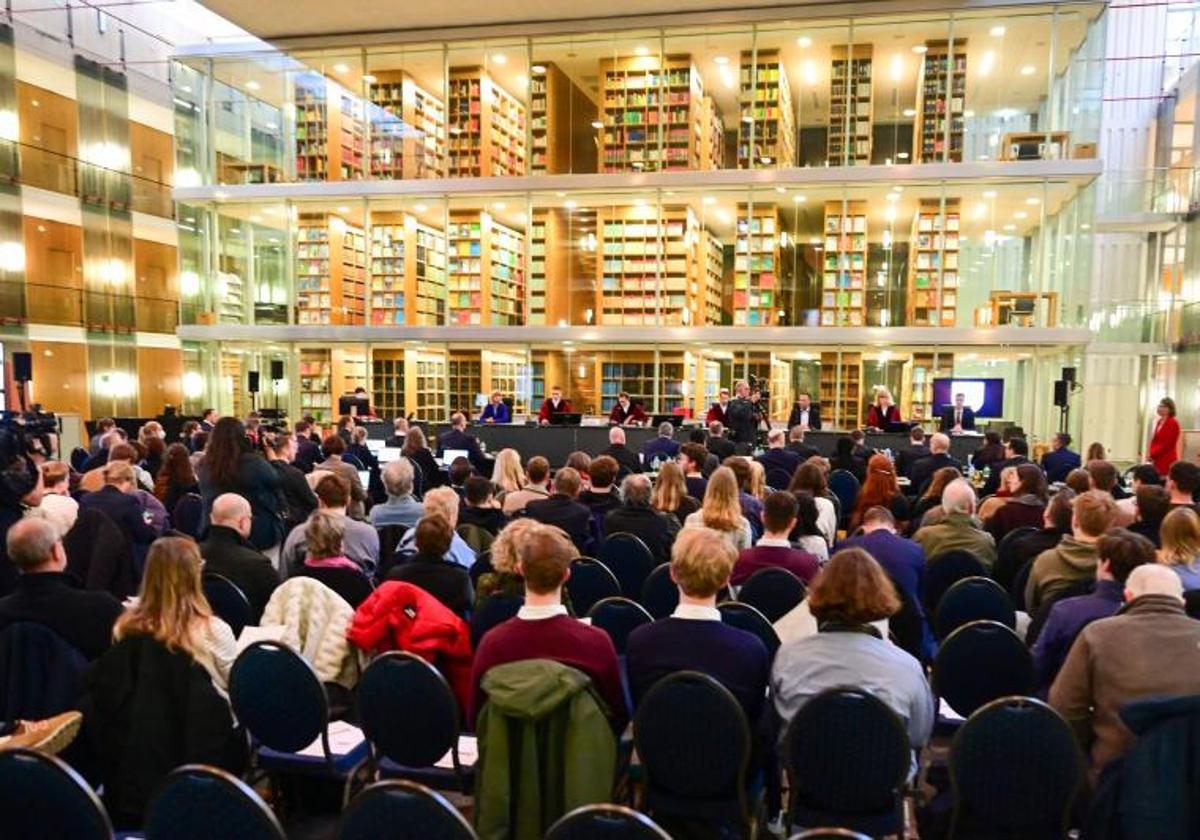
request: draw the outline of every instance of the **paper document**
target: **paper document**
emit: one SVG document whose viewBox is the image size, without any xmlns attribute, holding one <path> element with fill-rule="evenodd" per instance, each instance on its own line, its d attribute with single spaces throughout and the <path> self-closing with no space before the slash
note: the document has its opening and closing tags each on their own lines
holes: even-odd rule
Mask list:
<svg viewBox="0 0 1200 840">
<path fill-rule="evenodd" d="M 345 721 L 332 721 L 328 727 L 328 738 L 330 754 L 337 756 L 345 755 L 353 751 L 365 740 L 361 729 Z M 318 758 L 325 758 L 320 736 L 310 744 L 296 754 Z"/>
<path fill-rule="evenodd" d="M 458 741 L 458 749 L 460 765 L 465 768 L 474 766 L 478 759 L 477 739 L 474 735 L 460 734 Z M 443 769 L 454 769 L 452 750 L 435 763 L 435 767 Z"/>
</svg>

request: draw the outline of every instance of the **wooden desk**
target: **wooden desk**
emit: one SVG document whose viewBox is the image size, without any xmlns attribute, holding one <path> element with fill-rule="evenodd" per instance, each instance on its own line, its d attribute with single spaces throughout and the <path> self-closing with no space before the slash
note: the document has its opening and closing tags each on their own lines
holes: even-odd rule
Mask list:
<svg viewBox="0 0 1200 840">
<path fill-rule="evenodd" d="M 1014 146 L 1025 144 L 1034 144 L 1038 146 L 1040 151 L 1036 158 L 1023 158 L 1045 160 L 1065 159 L 1070 157 L 1070 132 L 1064 131 L 1053 131 L 1049 132 L 1011 132 L 1004 135 L 999 159 L 1006 161 L 1019 160 Z"/>
<path fill-rule="evenodd" d="M 1058 292 L 1021 292 L 1001 290 L 995 290 L 990 293 L 990 325 L 978 324 L 978 326 L 1003 326 L 1008 324 L 1010 316 L 1018 301 L 1033 300 L 1033 314 L 1018 316 L 1026 320 L 1025 326 L 1039 325 L 1049 327 L 1057 327 L 1058 313 Z"/>
</svg>

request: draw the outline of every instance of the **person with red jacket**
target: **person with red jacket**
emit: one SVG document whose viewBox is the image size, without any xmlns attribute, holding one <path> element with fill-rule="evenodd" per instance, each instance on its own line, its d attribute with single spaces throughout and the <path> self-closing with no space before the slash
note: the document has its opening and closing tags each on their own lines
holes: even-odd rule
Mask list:
<svg viewBox="0 0 1200 840">
<path fill-rule="evenodd" d="M 876 401 L 869 406 L 866 416 L 865 426 L 869 429 L 874 429 L 886 431 L 891 424 L 902 422 L 899 408 L 894 404 L 890 392 L 884 388 L 879 388 L 876 393 Z"/>
<path fill-rule="evenodd" d="M 649 418 L 640 403 L 632 403 L 628 393 L 623 391 L 618 396 L 618 400 L 611 411 L 608 419 L 609 425 L 643 426 L 649 422 Z"/>
<path fill-rule="evenodd" d="M 727 425 L 726 412 L 730 397 L 730 390 L 727 388 L 720 388 L 718 401 L 710 406 L 705 418 L 705 427 L 709 426 L 712 422 L 719 422 Z"/>
<path fill-rule="evenodd" d="M 544 401 L 540 408 L 538 416 L 540 425 L 549 425 L 553 415 L 573 413 L 570 401 L 563 398 L 561 386 L 552 386 L 550 397 Z"/>
<path fill-rule="evenodd" d="M 1180 459 L 1181 441 L 1181 429 L 1176 417 L 1176 407 L 1172 398 L 1164 397 L 1158 404 L 1156 412 L 1158 417 L 1149 446 L 1148 459 L 1161 476 L 1166 476 L 1172 464 Z"/>
</svg>

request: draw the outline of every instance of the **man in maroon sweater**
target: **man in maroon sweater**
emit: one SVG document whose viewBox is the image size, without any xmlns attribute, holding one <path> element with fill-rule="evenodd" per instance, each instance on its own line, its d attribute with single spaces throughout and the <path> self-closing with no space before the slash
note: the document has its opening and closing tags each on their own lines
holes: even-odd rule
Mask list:
<svg viewBox="0 0 1200 840">
<path fill-rule="evenodd" d="M 561 601 L 562 588 L 569 576 L 571 563 L 579 554 L 570 539 L 558 528 L 539 524 L 528 529 L 518 549 L 517 571 L 525 581 L 525 602 L 516 616 L 490 630 L 481 641 L 475 655 L 473 667 L 473 688 L 468 720 L 475 721 L 487 698 L 481 687 L 482 676 L 492 667 L 510 662 L 533 659 L 549 659 L 580 670 L 591 678 L 594 687 L 605 702 L 615 731 L 621 731 L 629 719 L 614 644 L 605 632 L 570 617 Z"/>
<path fill-rule="evenodd" d="M 799 577 L 807 586 L 820 570 L 818 559 L 808 552 L 792 547 L 788 537 L 797 522 L 798 504 L 794 495 L 783 490 L 770 494 L 766 499 L 763 512 L 764 534 L 755 546 L 741 551 L 734 567 L 730 582 L 735 586 L 740 586 L 753 574 L 763 568 L 776 567 L 784 568 Z"/>
</svg>

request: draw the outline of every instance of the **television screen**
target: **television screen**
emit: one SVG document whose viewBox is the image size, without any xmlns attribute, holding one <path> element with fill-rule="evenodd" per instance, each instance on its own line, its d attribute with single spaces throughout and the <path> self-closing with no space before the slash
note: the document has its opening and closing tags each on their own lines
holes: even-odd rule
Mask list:
<svg viewBox="0 0 1200 840">
<path fill-rule="evenodd" d="M 1004 397 L 1004 380 L 1000 378 L 946 378 L 933 379 L 933 406 L 939 417 L 943 410 L 953 404 L 955 394 L 962 393 L 965 397 L 965 405 L 973 410 L 976 416 L 982 418 L 998 418 L 1003 416 Z"/>
</svg>

